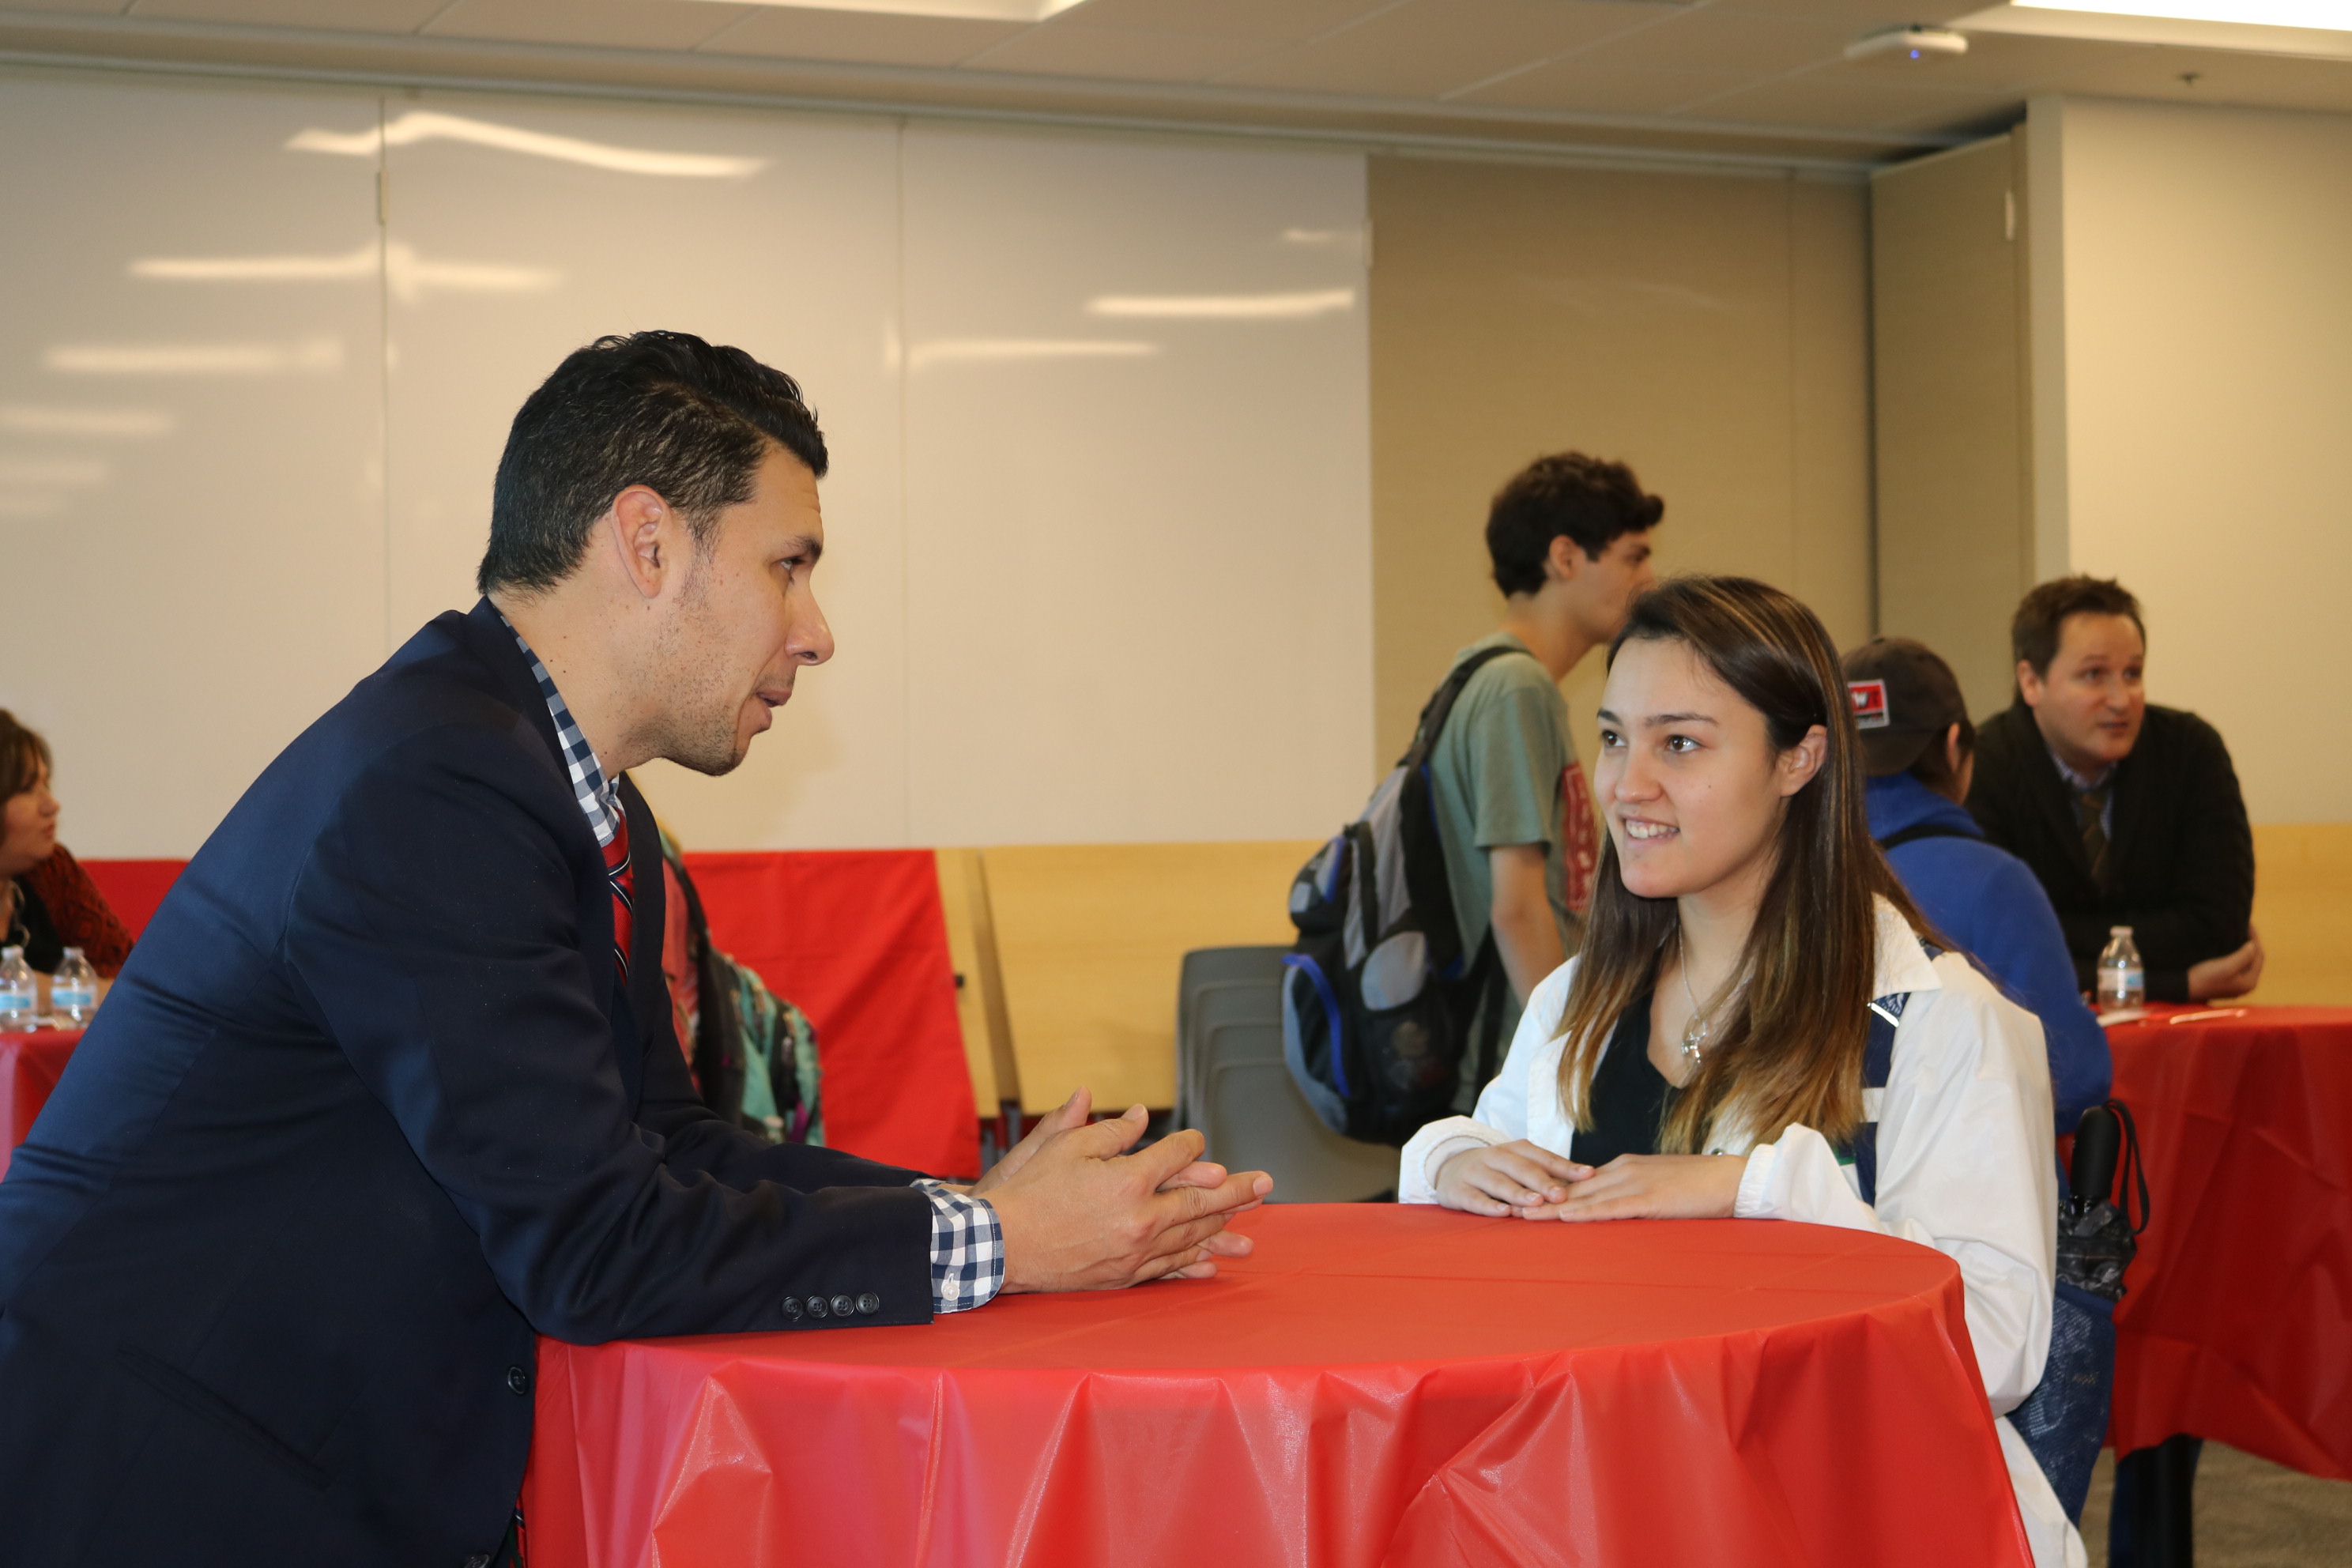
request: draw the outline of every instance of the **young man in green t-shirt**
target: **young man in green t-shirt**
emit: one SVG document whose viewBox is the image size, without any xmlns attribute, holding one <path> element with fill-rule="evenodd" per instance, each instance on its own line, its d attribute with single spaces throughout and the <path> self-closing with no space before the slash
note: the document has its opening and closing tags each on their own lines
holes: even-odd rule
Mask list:
<svg viewBox="0 0 2352 1568">
<path fill-rule="evenodd" d="M 1664 502 L 1643 490 L 1630 468 L 1571 452 L 1540 458 L 1510 480 L 1493 500 L 1486 531 L 1494 579 L 1507 599 L 1501 627 L 1456 654 L 1456 662 L 1487 647 L 1504 646 L 1527 656 L 1493 658 L 1475 674 L 1457 700 L 1431 760 L 1433 792 L 1464 953 L 1476 955 L 1491 931 L 1508 986 L 1499 1018 L 1480 1018 L 1472 1037 L 1497 1041 L 1480 1070 L 1465 1065 L 1460 1094 L 1469 1101 L 1498 1064 L 1532 988 L 1577 951 L 1598 858 L 1599 834 L 1589 789 L 1569 734 L 1569 713 L 1558 684 L 1592 647 L 1607 644 L 1622 628 L 1633 598 L 1654 582 L 1649 533 L 1663 517 Z"/>
</svg>

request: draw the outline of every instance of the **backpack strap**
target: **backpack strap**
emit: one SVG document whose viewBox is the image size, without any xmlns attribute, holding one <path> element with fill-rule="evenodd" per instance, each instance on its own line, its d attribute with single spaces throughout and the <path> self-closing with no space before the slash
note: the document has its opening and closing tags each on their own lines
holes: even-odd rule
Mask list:
<svg viewBox="0 0 2352 1568">
<path fill-rule="evenodd" d="M 1413 741 L 1399 765 L 1418 771 L 1425 767 L 1455 702 L 1476 672 L 1496 658 L 1515 653 L 1533 658 L 1519 647 L 1497 646 L 1478 650 L 1459 661 L 1448 673 L 1425 705 L 1418 720 Z"/>
<path fill-rule="evenodd" d="M 1867 1203 L 1875 1204 L 1877 1183 L 1877 1126 L 1884 1092 L 1891 1072 L 1892 1051 L 1897 1029 L 1911 993 L 1898 993 L 1873 999 L 1868 1005 L 1870 1018 L 1863 1071 L 1864 1091 L 1864 1116 L 1845 1151 L 1854 1165 L 1861 1196 Z M 1922 938 L 1921 948 L 1931 962 L 1946 951 Z"/>
<path fill-rule="evenodd" d="M 1907 844 L 1926 838 L 1948 837 L 1982 842 L 1981 836 L 1950 825 L 1932 822 L 1921 822 L 1875 840 L 1882 852 L 1888 852 Z"/>
</svg>

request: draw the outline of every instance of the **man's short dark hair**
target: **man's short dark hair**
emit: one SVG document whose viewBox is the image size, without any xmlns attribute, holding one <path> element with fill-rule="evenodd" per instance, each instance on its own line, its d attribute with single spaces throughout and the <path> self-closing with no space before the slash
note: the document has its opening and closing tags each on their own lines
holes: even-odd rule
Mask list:
<svg viewBox="0 0 2352 1568">
<path fill-rule="evenodd" d="M 2044 678 L 2061 643 L 2064 620 L 2077 614 L 2093 614 L 2130 617 L 2145 642 L 2147 634 L 2138 600 L 2116 581 L 2077 574 L 2043 583 L 2032 589 L 2022 599 L 2011 621 L 2012 658 L 2029 664 L 2038 678 Z"/>
<path fill-rule="evenodd" d="M 721 510 L 750 500 L 770 446 L 781 445 L 822 479 L 828 465 L 824 439 L 794 380 L 735 347 L 717 346 L 685 332 L 650 331 L 603 337 L 568 355 L 515 416 L 495 480 L 488 546 L 478 573 L 478 589 L 540 590 L 555 586 L 576 569 L 593 527 L 621 491 L 634 485 L 648 486 L 683 516 L 700 551 L 709 547 Z"/>
<path fill-rule="evenodd" d="M 1553 538 L 1566 535 L 1591 559 L 1597 560 L 1620 535 L 1654 528 L 1663 515 L 1664 500 L 1643 491 L 1630 467 L 1570 451 L 1539 458 L 1513 478 L 1494 498 L 1486 531 L 1496 585 L 1507 595 L 1537 593 L 1545 582 L 1544 567 Z"/>
</svg>

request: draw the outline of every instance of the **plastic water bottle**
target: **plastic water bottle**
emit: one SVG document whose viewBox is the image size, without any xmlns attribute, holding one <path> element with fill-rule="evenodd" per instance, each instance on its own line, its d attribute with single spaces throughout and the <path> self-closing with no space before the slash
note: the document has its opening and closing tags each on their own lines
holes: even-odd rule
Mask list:
<svg viewBox="0 0 2352 1568">
<path fill-rule="evenodd" d="M 37 1027 L 37 983 L 33 971 L 26 962 L 22 947 L 11 946 L 0 951 L 0 1033 L 22 1032 Z"/>
<path fill-rule="evenodd" d="M 2110 940 L 2101 952 L 2097 967 L 2097 1002 L 2102 1010 L 2142 1006 L 2146 999 L 2144 970 L 2129 925 L 2111 926 Z"/>
<path fill-rule="evenodd" d="M 50 1010 L 52 1016 L 68 1026 L 79 1027 L 89 1021 L 98 1006 L 97 975 L 79 947 L 67 947 L 51 980 Z"/>
</svg>

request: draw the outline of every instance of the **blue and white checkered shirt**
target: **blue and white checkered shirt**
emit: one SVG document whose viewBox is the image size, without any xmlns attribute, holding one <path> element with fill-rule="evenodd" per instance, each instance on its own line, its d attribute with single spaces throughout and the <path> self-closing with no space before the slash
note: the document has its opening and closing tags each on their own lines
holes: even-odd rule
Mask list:
<svg viewBox="0 0 2352 1568">
<path fill-rule="evenodd" d="M 1001 1225 L 992 1204 L 956 1192 L 935 1179 L 916 1182 L 932 1204 L 931 1247 L 931 1288 L 934 1313 L 961 1311 L 985 1304 L 1000 1290 L 1005 1275 Z M 544 665 L 509 623 L 507 627 L 525 657 L 551 718 L 580 808 L 601 846 L 610 844 L 622 819 L 616 781 L 608 780 Z"/>
</svg>

